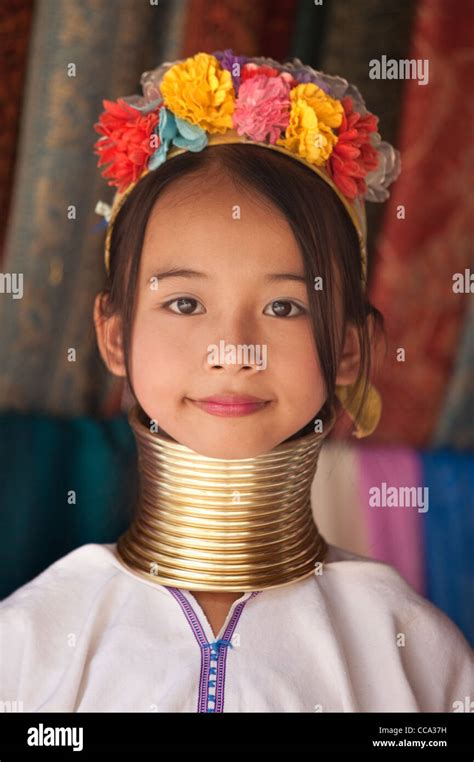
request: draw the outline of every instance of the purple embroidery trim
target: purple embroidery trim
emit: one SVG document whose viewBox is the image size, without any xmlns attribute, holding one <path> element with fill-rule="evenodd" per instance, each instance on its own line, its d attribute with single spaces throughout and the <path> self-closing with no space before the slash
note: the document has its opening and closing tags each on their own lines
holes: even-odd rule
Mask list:
<svg viewBox="0 0 474 762">
<path fill-rule="evenodd" d="M 208 643 L 204 631 L 197 615 L 189 601 L 178 588 L 166 587 L 181 606 L 200 647 L 201 655 L 201 666 L 199 684 L 197 712 L 223 712 L 224 702 L 226 664 L 227 656 L 227 647 L 218 647 L 217 665 L 213 683 L 215 685 L 214 708 L 208 708 L 209 697 L 208 692 L 210 673 L 211 651 L 216 652 L 211 647 L 214 643 Z M 223 645 L 222 641 L 230 641 L 246 603 L 262 591 L 253 591 L 249 597 L 237 605 L 221 639 L 213 642 Z"/>
<path fill-rule="evenodd" d="M 215 705 L 214 712 L 223 712 L 224 706 L 225 681 L 227 654 L 227 648 L 221 648 L 218 653 L 216 682 Z M 246 603 L 262 591 L 253 591 L 248 599 L 238 604 L 235 608 L 228 625 L 223 635 L 223 639 L 230 641 Z"/>
<path fill-rule="evenodd" d="M 202 656 L 199 683 L 199 694 L 197 712 L 207 712 L 207 686 L 209 678 L 210 662 L 210 650 L 202 648 L 207 642 L 204 631 L 194 610 L 188 600 L 178 588 L 167 587 L 168 589 L 176 599 L 182 608 L 200 647 Z"/>
</svg>

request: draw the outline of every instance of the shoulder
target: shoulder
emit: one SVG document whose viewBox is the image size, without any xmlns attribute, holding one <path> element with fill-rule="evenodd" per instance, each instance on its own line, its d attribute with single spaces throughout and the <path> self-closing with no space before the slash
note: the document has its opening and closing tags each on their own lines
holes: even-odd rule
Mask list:
<svg viewBox="0 0 474 762">
<path fill-rule="evenodd" d="M 320 584 L 326 592 L 346 614 L 347 619 L 360 631 L 371 633 L 366 638 L 375 649 L 380 645 L 381 653 L 387 654 L 386 643 L 395 644 L 405 671 L 417 681 L 422 679 L 428 690 L 437 691 L 436 681 L 442 680 L 445 686 L 451 685 L 454 699 L 462 699 L 471 693 L 473 684 L 473 651 L 460 629 L 445 613 L 413 589 L 393 566 L 330 545 Z"/>
<path fill-rule="evenodd" d="M 103 610 L 103 597 L 107 595 L 115 577 L 120 574 L 114 551 L 115 545 L 86 544 L 69 553 L 52 564 L 35 578 L 18 589 L 0 602 L 0 639 L 2 652 L 7 657 L 0 660 L 0 712 L 4 705 L 20 697 L 25 712 L 41 706 L 45 695 L 54 689 L 60 677 L 70 667 L 73 651 L 81 651 L 76 646 L 90 627 L 94 629 L 94 617 Z"/>
<path fill-rule="evenodd" d="M 447 615 L 411 587 L 394 567 L 389 564 L 350 552 L 332 545 L 330 545 L 322 576 L 326 578 L 326 582 L 342 596 L 355 601 L 360 609 L 365 606 L 390 616 L 398 623 L 408 625 L 412 628 L 433 626 L 436 631 L 456 640 L 464 640 L 463 635 Z"/>
<path fill-rule="evenodd" d="M 86 544 L 74 550 L 47 567 L 44 571 L 9 595 L 0 602 L 0 632 L 4 643 L 12 642 L 12 648 L 26 646 L 28 639 L 39 639 L 43 633 L 50 637 L 53 627 L 73 625 L 86 609 L 90 609 L 93 600 L 97 598 L 101 590 L 106 590 L 109 583 L 119 572 L 114 551 L 115 544 Z"/>
<path fill-rule="evenodd" d="M 335 586 L 339 585 L 349 596 L 358 595 L 363 599 L 369 596 L 372 601 L 380 598 L 386 601 L 387 606 L 395 606 L 399 612 L 401 606 L 426 605 L 429 609 L 434 607 L 410 586 L 396 569 L 388 563 L 376 560 L 330 545 L 328 554 L 324 566 L 324 572 L 331 583 Z"/>
</svg>

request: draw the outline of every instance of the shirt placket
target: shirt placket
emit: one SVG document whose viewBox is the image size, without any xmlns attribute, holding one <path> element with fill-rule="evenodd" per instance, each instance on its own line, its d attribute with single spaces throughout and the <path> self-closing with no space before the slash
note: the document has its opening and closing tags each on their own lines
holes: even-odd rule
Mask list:
<svg viewBox="0 0 474 762">
<path fill-rule="evenodd" d="M 201 655 L 201 665 L 198 696 L 197 712 L 223 712 L 224 706 L 225 680 L 227 653 L 228 648 L 233 648 L 232 637 L 245 605 L 249 600 L 257 595 L 259 591 L 255 591 L 245 600 L 237 604 L 234 609 L 221 639 L 209 641 L 198 617 L 193 607 L 182 591 L 177 588 L 168 588 L 173 595 L 180 604 L 182 609 L 200 647 Z"/>
</svg>

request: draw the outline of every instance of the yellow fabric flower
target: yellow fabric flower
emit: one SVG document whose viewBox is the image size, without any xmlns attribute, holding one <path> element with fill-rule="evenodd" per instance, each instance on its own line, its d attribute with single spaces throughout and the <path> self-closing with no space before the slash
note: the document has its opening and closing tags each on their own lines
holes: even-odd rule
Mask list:
<svg viewBox="0 0 474 762">
<path fill-rule="evenodd" d="M 213 56 L 206 53 L 199 53 L 171 67 L 164 75 L 160 85 L 160 89 L 166 106 L 174 115 L 191 123 L 211 133 L 224 133 L 227 129 L 232 128 L 232 119 L 235 103 L 235 95 L 230 72 L 221 68 L 219 61 Z"/>
<path fill-rule="evenodd" d="M 331 129 L 341 126 L 343 116 L 343 108 L 341 103 L 327 95 L 323 90 L 313 83 L 304 83 L 298 85 L 290 91 L 291 107 L 289 123 L 285 133 L 285 137 L 278 139 L 277 143 L 318 166 L 323 165 L 329 157 L 337 141 L 337 137 Z"/>
</svg>

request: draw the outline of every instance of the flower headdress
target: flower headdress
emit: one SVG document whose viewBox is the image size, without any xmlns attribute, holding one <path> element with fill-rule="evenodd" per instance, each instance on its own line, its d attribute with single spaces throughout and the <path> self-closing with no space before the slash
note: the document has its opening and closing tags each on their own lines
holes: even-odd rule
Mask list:
<svg viewBox="0 0 474 762">
<path fill-rule="evenodd" d="M 104 110 L 94 128 L 102 137 L 94 144 L 99 166 L 108 165 L 102 174 L 117 190 L 111 206 L 98 201 L 96 212 L 104 216 L 108 223 L 105 247 L 105 267 L 110 272 L 110 244 L 114 221 L 123 203 L 140 179 L 174 156 L 187 151 L 200 151 L 210 145 L 229 143 L 246 143 L 260 145 L 289 155 L 312 169 L 330 185 L 345 207 L 358 233 L 364 286 L 367 278 L 365 201 L 385 201 L 388 197 L 387 187 L 397 178 L 400 171 L 399 152 L 381 138 L 377 130 L 378 118 L 368 111 L 357 88 L 342 78 L 314 70 L 296 58 L 291 62 L 282 64 L 269 58 L 236 56 L 231 49 L 210 54 L 202 52 L 183 60 L 165 63 L 141 76 L 142 95 L 135 95 L 103 102 Z M 368 399 L 354 436 L 367 436 L 376 428 L 381 412 L 380 397 L 371 385 Z M 360 400 L 361 388 L 337 387 L 338 397 L 353 419 Z M 350 391 L 355 392 L 353 403 L 349 403 Z"/>
</svg>

